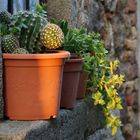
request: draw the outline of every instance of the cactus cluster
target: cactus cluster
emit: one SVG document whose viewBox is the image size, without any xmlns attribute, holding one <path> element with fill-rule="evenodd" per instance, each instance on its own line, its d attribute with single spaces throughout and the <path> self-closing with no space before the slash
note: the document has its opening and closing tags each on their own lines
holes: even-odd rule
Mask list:
<svg viewBox="0 0 140 140">
<path fill-rule="evenodd" d="M 39 53 L 41 50 L 41 44 L 39 40 L 39 34 L 41 30 L 47 23 L 47 19 L 35 13 L 27 11 L 22 11 L 24 12 L 18 12 L 17 14 L 13 15 L 12 20 L 10 27 L 12 28 L 16 26 L 18 30 L 18 32 L 16 34 L 17 38 L 19 39 L 20 47 L 25 49 L 29 51 L 31 53 Z"/>
<path fill-rule="evenodd" d="M 59 48 L 62 44 L 64 40 L 64 35 L 61 29 L 58 25 L 54 24 L 48 23 L 42 30 L 40 34 L 40 39 L 42 44 L 49 49 L 54 49 Z"/>
<path fill-rule="evenodd" d="M 43 16 L 39 14 L 34 12 L 26 11 L 18 12 L 17 14 L 11 15 L 10 13 L 3 11 L 4 12 L 0 12 L 0 19 L 2 22 L 0 23 L 0 27 L 4 27 L 1 34 L 2 38 L 2 49 L 4 53 L 17 53 L 21 54 L 34 53 L 38 53 L 42 52 L 43 48 L 41 47 L 44 46 L 49 49 L 54 49 L 59 48 L 62 44 L 64 40 L 64 35 L 61 29 L 58 25 L 54 24 L 48 23 L 47 19 Z"/>
</svg>

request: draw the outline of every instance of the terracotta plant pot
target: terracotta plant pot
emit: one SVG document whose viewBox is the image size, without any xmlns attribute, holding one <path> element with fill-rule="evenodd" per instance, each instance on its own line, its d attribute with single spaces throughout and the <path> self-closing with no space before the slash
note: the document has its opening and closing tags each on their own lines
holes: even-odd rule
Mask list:
<svg viewBox="0 0 140 140">
<path fill-rule="evenodd" d="M 64 66 L 64 72 L 63 79 L 61 101 L 61 107 L 69 109 L 72 109 L 74 106 L 74 104 L 76 100 L 77 93 L 79 82 L 80 74 L 82 70 L 82 68 L 83 60 L 81 59 L 68 59 L 70 60 L 66 60 L 66 62 Z"/>
<path fill-rule="evenodd" d="M 77 95 L 77 99 L 81 99 L 85 97 L 86 89 L 88 77 L 88 73 L 83 71 L 80 73 L 80 78 L 79 83 Z"/>
<path fill-rule="evenodd" d="M 5 107 L 5 115 L 11 119 L 14 120 L 36 120 L 43 119 L 54 118 L 57 116 L 60 105 L 61 84 L 63 71 L 63 67 L 65 58 L 69 56 L 69 53 L 65 51 L 59 51 L 55 53 L 39 54 L 3 54 L 4 64 L 4 85 Z"/>
</svg>

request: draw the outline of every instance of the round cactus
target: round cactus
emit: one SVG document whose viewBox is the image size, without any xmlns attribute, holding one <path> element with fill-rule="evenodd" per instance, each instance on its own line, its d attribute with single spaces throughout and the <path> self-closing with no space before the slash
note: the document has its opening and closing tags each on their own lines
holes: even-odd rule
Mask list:
<svg viewBox="0 0 140 140">
<path fill-rule="evenodd" d="M 6 24 L 9 24 L 11 21 L 11 14 L 9 12 L 5 11 L 1 11 L 0 14 L 0 22 L 2 22 Z"/>
<path fill-rule="evenodd" d="M 18 48 L 16 49 L 11 53 L 16 54 L 29 54 L 29 53 L 26 49 L 22 48 Z"/>
<path fill-rule="evenodd" d="M 64 35 L 61 29 L 58 25 L 54 24 L 48 23 L 42 30 L 40 34 L 40 38 L 41 42 L 46 48 L 50 49 L 54 49 L 59 48 L 62 44 L 64 40 Z"/>
<path fill-rule="evenodd" d="M 19 41 L 18 40 L 14 35 L 10 34 L 8 35 L 6 35 L 2 37 L 2 51 L 5 53 L 12 53 L 15 49 L 19 48 Z"/>
</svg>

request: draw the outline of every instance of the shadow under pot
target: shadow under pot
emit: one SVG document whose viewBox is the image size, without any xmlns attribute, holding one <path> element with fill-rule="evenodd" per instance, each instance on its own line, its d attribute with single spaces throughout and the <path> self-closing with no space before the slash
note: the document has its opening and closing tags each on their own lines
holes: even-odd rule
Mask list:
<svg viewBox="0 0 140 140">
<path fill-rule="evenodd" d="M 82 70 L 80 74 L 80 78 L 79 83 L 77 95 L 77 99 L 83 99 L 85 97 L 87 84 L 88 77 L 88 73 Z"/>
<path fill-rule="evenodd" d="M 68 59 L 70 60 L 66 60 L 64 67 L 64 72 L 63 77 L 62 88 L 61 103 L 61 107 L 63 108 L 72 109 L 74 106 L 76 100 L 78 87 L 79 83 L 80 74 L 82 70 L 83 60 L 81 59 Z"/>
<path fill-rule="evenodd" d="M 5 108 L 5 116 L 9 117 L 12 120 L 40 120 L 45 119 L 54 118 L 57 116 L 60 106 L 61 90 L 61 86 L 63 71 L 64 60 L 69 56 L 69 52 L 63 51 L 59 51 L 55 53 L 37 54 L 3 54 L 4 68 L 4 86 Z"/>
</svg>

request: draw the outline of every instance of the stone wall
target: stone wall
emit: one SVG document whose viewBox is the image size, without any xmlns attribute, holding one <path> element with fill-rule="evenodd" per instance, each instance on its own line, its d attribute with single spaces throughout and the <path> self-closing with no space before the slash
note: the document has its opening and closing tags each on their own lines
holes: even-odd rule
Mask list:
<svg viewBox="0 0 140 140">
<path fill-rule="evenodd" d="M 137 0 L 137 26 L 138 35 L 137 48 L 137 52 L 136 50 L 137 54 L 136 52 L 137 57 L 138 67 L 138 75 L 140 78 L 140 14 L 139 15 L 138 13 L 140 13 L 140 2 L 139 0 Z M 140 108 L 140 86 L 138 86 L 139 88 L 138 101 L 139 99 L 138 105 Z M 140 129 L 140 110 L 138 114 L 139 114 L 138 117 L 139 115 L 139 121 L 137 122 L 139 125 L 139 129 Z"/>
<path fill-rule="evenodd" d="M 105 42 L 105 45 L 108 50 L 110 54 L 110 59 L 116 58 L 120 60 L 120 67 L 119 69 L 120 73 L 125 74 L 125 82 L 121 91 L 120 92 L 123 100 L 124 108 L 122 112 L 122 118 L 124 125 L 123 129 L 125 135 L 129 140 L 138 138 L 138 132 L 137 128 L 139 127 L 138 118 L 138 73 L 136 57 L 137 35 L 137 31 L 136 26 L 137 22 L 136 11 L 136 0 L 57 0 L 53 1 L 51 0 L 47 0 L 48 4 L 48 12 L 49 18 L 54 17 L 60 19 L 64 19 L 68 21 L 71 25 L 79 28 L 83 26 L 88 28 L 89 32 L 90 31 L 100 32 L 102 37 Z"/>
</svg>

